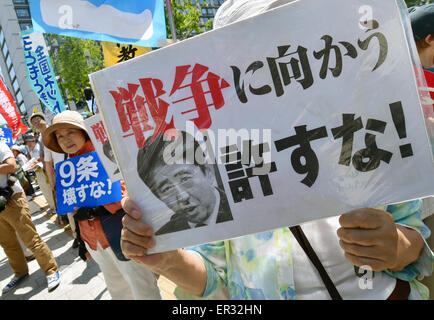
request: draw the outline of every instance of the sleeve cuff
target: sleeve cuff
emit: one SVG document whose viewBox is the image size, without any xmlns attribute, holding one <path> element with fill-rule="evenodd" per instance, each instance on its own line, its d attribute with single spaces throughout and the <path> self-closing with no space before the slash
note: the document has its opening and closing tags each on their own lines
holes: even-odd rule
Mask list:
<svg viewBox="0 0 434 320">
<path fill-rule="evenodd" d="M 177 298 L 183 300 L 190 299 L 188 300 L 195 299 L 206 299 L 209 297 L 219 289 L 219 284 L 221 283 L 221 279 L 218 274 L 218 272 L 214 269 L 212 264 L 201 254 L 195 250 L 189 249 L 185 249 L 199 256 L 203 261 L 206 267 L 207 275 L 207 282 L 205 290 L 201 298 L 188 293 L 184 291 L 178 287 L 176 288 L 174 293 Z"/>
<path fill-rule="evenodd" d="M 424 248 L 418 260 L 407 266 L 403 270 L 395 272 L 391 271 L 387 271 L 388 274 L 396 278 L 406 281 L 411 281 L 417 277 L 419 281 L 426 276 L 431 276 L 433 270 L 434 254 L 430 248 L 426 241 L 418 229 L 414 227 L 403 224 L 398 224 L 416 231 L 420 234 L 424 242 Z"/>
<path fill-rule="evenodd" d="M 203 255 L 196 251 L 192 250 L 192 251 L 201 257 L 205 264 L 207 273 L 207 284 L 204 292 L 202 298 L 206 298 L 210 296 L 214 293 L 219 289 L 219 283 L 221 282 L 221 278 L 220 278 L 218 273 L 214 268 L 213 266 Z"/>
</svg>

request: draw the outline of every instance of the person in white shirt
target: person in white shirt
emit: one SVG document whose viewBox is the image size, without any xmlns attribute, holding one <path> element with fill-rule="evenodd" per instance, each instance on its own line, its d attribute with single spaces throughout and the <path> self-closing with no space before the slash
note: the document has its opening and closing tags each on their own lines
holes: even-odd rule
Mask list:
<svg viewBox="0 0 434 320">
<path fill-rule="evenodd" d="M 10 190 L 10 196 L 0 213 L 0 244 L 3 248 L 8 258 L 11 267 L 15 275 L 7 285 L 3 288 L 2 293 L 4 294 L 8 293 L 15 288 L 28 276 L 29 272 L 28 266 L 22 249 L 17 238 L 18 233 L 25 246 L 31 250 L 41 268 L 47 277 L 48 289 L 50 291 L 54 290 L 60 283 L 60 279 L 58 267 L 53 254 L 48 246 L 41 238 L 37 232 L 31 218 L 29 207 L 22 188 L 18 180 L 14 182 L 7 176 L 16 172 L 17 168 L 15 157 L 9 148 L 4 142 L 0 142 L 0 188 L 6 190 Z"/>
<path fill-rule="evenodd" d="M 15 145 L 11 147 L 11 149 L 15 157 L 19 164 L 23 167 L 28 161 L 27 157 L 23 154 L 21 149 L 19 146 Z"/>
<path fill-rule="evenodd" d="M 55 185 L 56 187 L 55 176 L 55 168 L 56 164 L 62 161 L 66 160 L 63 154 L 58 153 L 51 150 L 42 144 L 44 149 L 44 158 L 42 159 L 44 163 L 44 170 L 46 171 L 48 178 L 54 205 L 54 210 L 57 206 Z M 33 113 L 30 118 L 29 121 L 33 127 L 43 134 L 48 127 L 45 117 L 42 113 Z M 74 240 L 72 247 L 77 249 L 78 244 L 75 221 L 71 212 L 67 216 L 69 223 Z M 60 217 L 59 222 L 63 223 Z M 42 135 L 41 140 L 42 142 Z"/>
<path fill-rule="evenodd" d="M 43 195 L 45 198 L 51 210 L 55 212 L 56 208 L 54 197 L 49 184 L 47 181 L 48 180 L 46 174 L 44 170 L 42 161 L 44 157 L 43 150 L 42 151 L 39 144 L 36 140 L 33 134 L 29 134 L 24 137 L 24 140 L 29 150 L 30 160 L 33 165 L 31 169 L 33 170 L 36 176 L 37 182 Z"/>
<path fill-rule="evenodd" d="M 30 159 L 37 159 L 35 160 L 40 161 L 42 160 L 41 155 L 41 150 L 40 146 L 36 140 L 36 139 L 32 133 L 28 134 L 24 137 L 24 139 L 25 143 L 29 151 L 29 155 Z"/>
<path fill-rule="evenodd" d="M 22 148 L 21 147 L 17 145 L 13 145 L 11 149 L 17 161 L 22 168 L 27 164 L 29 160 L 28 159 L 22 152 Z M 33 200 L 36 195 L 35 196 L 35 191 L 32 185 L 31 181 L 32 181 L 30 177 L 28 172 L 24 171 L 24 175 L 25 177 L 28 181 L 28 187 L 23 186 L 24 189 L 28 200 Z"/>
</svg>

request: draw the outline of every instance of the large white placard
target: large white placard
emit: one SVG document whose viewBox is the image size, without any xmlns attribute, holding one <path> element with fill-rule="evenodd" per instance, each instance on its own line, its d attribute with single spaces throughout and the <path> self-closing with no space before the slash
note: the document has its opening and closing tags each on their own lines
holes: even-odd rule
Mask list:
<svg viewBox="0 0 434 320">
<path fill-rule="evenodd" d="M 331 0 L 325 1 L 301 0 L 259 15 L 147 54 L 128 62 L 105 69 L 90 76 L 129 194 L 145 211 L 145 219 L 158 233 L 154 253 L 267 230 L 340 214 L 356 208 L 377 206 L 409 200 L 434 194 L 434 167 L 414 72 L 402 14 L 396 0 Z M 216 162 L 193 172 L 179 164 L 171 167 L 157 165 L 159 132 L 173 128 L 189 132 Z M 209 217 L 207 225 L 200 227 L 194 222 L 181 224 L 180 217 L 205 214 Z M 166 164 L 177 158 L 180 145 L 171 145 L 165 152 Z M 368 21 L 362 8 L 370 8 L 373 15 Z M 236 155 L 234 159 L 226 157 L 226 151 Z M 261 170 L 263 161 L 267 170 Z"/>
</svg>

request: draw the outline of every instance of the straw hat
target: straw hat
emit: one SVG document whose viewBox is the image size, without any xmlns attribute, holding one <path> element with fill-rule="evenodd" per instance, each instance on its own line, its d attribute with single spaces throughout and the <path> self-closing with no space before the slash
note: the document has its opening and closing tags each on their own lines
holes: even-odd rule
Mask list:
<svg viewBox="0 0 434 320">
<path fill-rule="evenodd" d="M 70 128 L 83 130 L 88 133 L 84 123 L 84 120 L 82 116 L 79 112 L 75 111 L 66 110 L 55 116 L 52 121 L 52 124 L 44 131 L 42 139 L 45 146 L 51 150 L 58 153 L 65 153 L 59 145 L 55 136 L 55 131 L 61 129 L 65 129 Z"/>
</svg>

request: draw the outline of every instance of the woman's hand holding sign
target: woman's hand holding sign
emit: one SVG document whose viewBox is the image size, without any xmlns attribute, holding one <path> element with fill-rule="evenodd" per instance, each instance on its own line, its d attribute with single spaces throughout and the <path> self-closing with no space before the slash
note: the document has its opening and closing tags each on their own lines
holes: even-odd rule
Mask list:
<svg viewBox="0 0 434 320">
<path fill-rule="evenodd" d="M 150 268 L 158 266 L 164 259 L 164 254 L 157 254 L 147 255 L 147 250 L 153 248 L 155 245 L 155 240 L 153 237 L 154 232 L 152 228 L 144 223 L 141 219 L 142 215 L 139 208 L 128 198 L 122 199 L 122 205 L 124 209 L 128 214 L 123 217 L 123 228 L 121 236 L 121 241 L 122 249 L 126 257 L 134 260 Z"/>
<path fill-rule="evenodd" d="M 121 244 L 122 250 L 125 256 L 161 275 L 165 276 L 186 291 L 201 297 L 206 287 L 207 274 L 205 265 L 200 257 L 190 251 L 181 249 L 148 255 L 148 249 L 152 249 L 155 245 L 155 239 L 153 238 L 154 230 L 142 221 L 142 210 L 133 201 L 128 198 L 123 198 L 122 203 L 123 209 L 128 213 L 123 218 L 123 229 L 121 235 Z"/>
<path fill-rule="evenodd" d="M 363 209 L 358 209 L 342 215 L 339 220 L 342 228 L 338 229 L 337 234 L 340 239 L 340 245 L 345 252 L 346 257 L 354 266 L 368 266 L 374 271 L 382 271 L 388 269 L 392 271 L 400 271 L 406 266 L 412 263 L 418 259 L 424 246 L 423 240 L 420 234 L 414 230 L 395 223 L 391 214 L 385 211 L 371 208 L 365 208 Z"/>
</svg>

